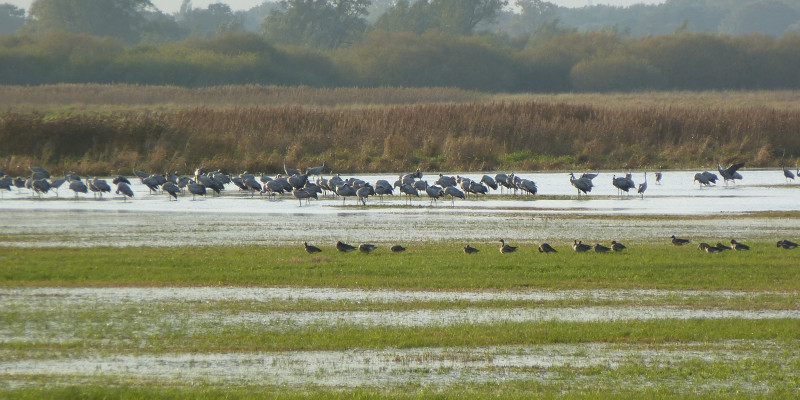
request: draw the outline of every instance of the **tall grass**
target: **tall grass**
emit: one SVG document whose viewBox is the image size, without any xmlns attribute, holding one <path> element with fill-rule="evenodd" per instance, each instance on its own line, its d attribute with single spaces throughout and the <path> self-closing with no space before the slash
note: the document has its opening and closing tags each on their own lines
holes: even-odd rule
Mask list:
<svg viewBox="0 0 800 400">
<path fill-rule="evenodd" d="M 27 90 L 15 87 L 0 88 L 32 108 L 11 107 L 0 115 L 0 168 L 11 174 L 28 174 L 28 164 L 42 165 L 55 171 L 70 170 L 83 174 L 130 173 L 131 168 L 189 173 L 200 165 L 236 172 L 244 171 L 274 173 L 282 170 L 284 156 L 293 165 L 319 165 L 324 159 L 334 172 L 393 172 L 421 168 L 427 170 L 527 170 L 581 168 L 652 168 L 707 167 L 717 162 L 743 161 L 750 167 L 774 167 L 781 163 L 794 166 L 800 153 L 800 108 L 786 105 L 797 92 L 762 93 L 763 103 L 783 106 L 742 105 L 742 99 L 754 100 L 753 94 L 712 94 L 707 97 L 691 96 L 693 105 L 676 104 L 680 96 L 655 94 L 647 106 L 610 96 L 608 103 L 589 95 L 585 104 L 578 101 L 560 102 L 562 98 L 490 97 L 458 90 L 410 89 L 329 89 L 250 87 L 224 87 L 201 89 L 60 85 Z M 53 108 L 47 101 L 49 89 L 58 101 L 69 106 Z M 118 105 L 107 110 L 99 102 Z M 735 106 L 724 106 L 726 95 Z M 178 104 L 163 103 L 171 97 Z M 66 88 L 78 92 L 68 96 Z"/>
</svg>

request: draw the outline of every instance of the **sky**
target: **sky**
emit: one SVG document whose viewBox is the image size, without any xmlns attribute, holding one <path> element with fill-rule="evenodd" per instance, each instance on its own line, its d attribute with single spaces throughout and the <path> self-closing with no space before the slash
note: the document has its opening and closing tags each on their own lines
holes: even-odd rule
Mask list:
<svg viewBox="0 0 800 400">
<path fill-rule="evenodd" d="M 665 0 L 550 0 L 550 2 L 560 6 L 569 7 L 581 7 L 589 5 L 600 5 L 629 6 L 635 4 L 659 4 L 665 2 Z M 262 3 L 264 0 L 192 0 L 193 7 L 206 9 L 209 4 L 216 3 L 224 3 L 229 5 L 234 11 L 239 10 L 247 10 Z M 168 14 L 175 13 L 179 10 L 182 0 L 151 0 L 152 3 L 160 10 Z M 0 0 L 0 4 L 5 3 L 9 3 L 26 10 L 28 9 L 33 0 Z"/>
</svg>

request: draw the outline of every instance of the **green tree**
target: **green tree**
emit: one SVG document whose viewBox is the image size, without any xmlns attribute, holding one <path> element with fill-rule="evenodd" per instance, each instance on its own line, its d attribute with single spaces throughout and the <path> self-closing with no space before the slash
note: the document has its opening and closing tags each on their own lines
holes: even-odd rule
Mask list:
<svg viewBox="0 0 800 400">
<path fill-rule="evenodd" d="M 775 36 L 780 36 L 790 29 L 790 26 L 800 20 L 800 8 L 796 5 L 791 6 L 783 1 L 775 0 L 766 0 L 744 4 L 736 8 L 731 12 L 720 22 L 719 31 L 726 34 L 737 35 L 752 33 L 756 32 L 769 34 Z"/>
<path fill-rule="evenodd" d="M 375 28 L 392 32 L 412 32 L 420 34 L 429 29 L 434 29 L 445 33 L 459 35 L 471 35 L 479 24 L 493 22 L 497 19 L 499 11 L 509 3 L 505 0 L 420 0 L 412 4 L 407 0 L 399 0 L 392 9 L 386 12 L 375 24 Z"/>
<path fill-rule="evenodd" d="M 195 8 L 191 8 L 191 1 L 185 0 L 181 7 L 179 15 L 179 25 L 189 32 L 192 35 L 208 37 L 221 33 L 230 32 L 242 31 L 245 23 L 233 13 L 231 7 L 222 3 L 215 3 L 211 4 L 205 9 Z"/>
<path fill-rule="evenodd" d="M 33 30 L 41 33 L 57 30 L 78 33 L 89 33 L 96 36 L 112 36 L 123 40 L 128 43 L 135 43 L 139 41 L 140 30 L 145 23 L 145 19 L 142 13 L 147 7 L 154 7 L 149 0 L 36 0 L 31 6 L 28 20 L 33 26 Z"/>
<path fill-rule="evenodd" d="M 5 3 L 0 4 L 0 35 L 13 34 L 21 27 L 24 25 L 25 11 L 11 4 Z"/>
<path fill-rule="evenodd" d="M 279 43 L 295 45 L 304 45 L 326 49 L 331 49 L 352 43 L 360 39 L 366 29 L 367 25 L 365 18 L 367 14 L 367 7 L 371 4 L 371 0 L 281 0 L 281 9 L 272 11 L 263 22 L 262 28 L 266 38 Z"/>
<path fill-rule="evenodd" d="M 476 26 L 481 23 L 489 23 L 495 21 L 501 9 L 509 3 L 505 0 L 434 0 L 429 4 L 432 10 L 437 19 L 437 28 L 442 31 L 447 33 L 463 35 L 471 35 L 474 31 Z"/>
<path fill-rule="evenodd" d="M 529 36 L 540 27 L 549 24 L 557 20 L 556 5 L 552 3 L 541 0 L 517 0 L 515 4 L 520 11 L 509 23 L 507 27 L 507 33 L 511 36 Z"/>
</svg>

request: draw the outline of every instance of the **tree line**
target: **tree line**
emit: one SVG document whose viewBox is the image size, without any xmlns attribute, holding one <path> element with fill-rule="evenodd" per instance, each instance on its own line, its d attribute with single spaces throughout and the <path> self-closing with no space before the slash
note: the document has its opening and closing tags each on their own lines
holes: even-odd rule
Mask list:
<svg viewBox="0 0 800 400">
<path fill-rule="evenodd" d="M 508 0 L 289 0 L 262 3 L 259 33 L 245 31 L 246 19 L 219 2 L 204 9 L 193 8 L 190 0 L 185 0 L 178 15 L 168 16 L 153 8 L 149 0 L 36 0 L 23 24 L 13 35 L 0 35 L 0 85 L 34 85 L 60 83 L 120 83 L 195 87 L 236 84 L 305 85 L 316 87 L 360 86 L 449 87 L 494 92 L 527 92 L 752 89 L 798 89 L 800 81 L 796 68 L 800 59 L 800 34 L 790 29 L 778 37 L 764 34 L 730 35 L 692 32 L 685 24 L 672 33 L 639 37 L 614 27 L 584 32 L 559 24 L 556 6 L 540 0 L 515 0 L 516 11 L 509 17 Z M 761 0 L 754 3 L 774 5 L 770 10 L 782 10 L 790 22 L 793 15 L 782 0 Z M 12 6 L 0 5 L 0 11 L 19 19 L 20 13 Z M 501 23 L 508 31 L 486 32 Z M 684 0 L 671 0 L 666 3 L 674 8 Z M 704 0 L 705 6 L 729 0 Z"/>
</svg>

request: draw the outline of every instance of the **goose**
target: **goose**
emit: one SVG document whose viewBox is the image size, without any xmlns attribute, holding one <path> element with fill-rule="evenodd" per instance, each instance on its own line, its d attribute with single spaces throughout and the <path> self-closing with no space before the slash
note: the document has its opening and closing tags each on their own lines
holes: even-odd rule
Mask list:
<svg viewBox="0 0 800 400">
<path fill-rule="evenodd" d="M 402 252 L 406 250 L 406 248 L 400 245 L 395 245 L 390 248 L 390 250 L 393 252 Z"/>
<path fill-rule="evenodd" d="M 516 251 L 518 247 L 507 245 L 504 240 L 505 239 L 500 239 L 499 241 L 501 244 L 500 249 L 499 249 L 501 253 L 511 253 Z"/>
<path fill-rule="evenodd" d="M 712 246 L 707 243 L 700 243 L 698 247 L 698 249 L 702 251 L 706 251 L 708 253 L 718 253 L 722 251 L 721 249 L 716 246 Z"/>
<path fill-rule="evenodd" d="M 732 239 L 731 242 L 731 248 L 735 250 L 741 251 L 745 250 L 749 250 L 750 248 L 749 246 L 738 242 L 736 240 Z"/>
<path fill-rule="evenodd" d="M 557 252 L 552 246 L 547 243 L 543 243 L 538 247 L 538 251 L 541 253 L 555 253 Z"/>
<path fill-rule="evenodd" d="M 472 247 L 468 244 L 463 248 L 464 253 L 469 254 L 473 254 L 479 252 L 479 249 Z"/>
<path fill-rule="evenodd" d="M 716 246 L 720 251 L 731 250 L 733 249 L 731 247 L 718 242 L 716 245 Z"/>
<path fill-rule="evenodd" d="M 686 239 L 678 238 L 674 235 L 671 236 L 672 242 L 675 245 L 681 246 L 690 243 L 690 240 Z"/>
<path fill-rule="evenodd" d="M 356 249 L 355 247 L 346 243 L 339 241 L 337 241 L 336 246 L 337 250 L 341 252 L 350 252 Z"/>
<path fill-rule="evenodd" d="M 777 242 L 777 247 L 780 247 L 786 249 L 794 249 L 798 247 L 798 244 L 790 241 L 788 240 L 781 240 Z"/>
<path fill-rule="evenodd" d="M 364 243 L 366 244 L 360 244 L 358 248 L 360 252 L 368 254 L 373 251 L 378 247 L 376 245 L 370 244 Z"/>
<path fill-rule="evenodd" d="M 612 249 L 608 247 L 597 243 L 594 247 L 594 251 L 600 253 L 608 252 Z"/>
<path fill-rule="evenodd" d="M 590 245 L 584 244 L 583 243 L 576 240 L 574 240 L 573 246 L 573 250 L 577 252 L 585 252 L 591 249 L 592 248 Z"/>
<path fill-rule="evenodd" d="M 615 251 L 621 251 L 626 249 L 626 246 L 614 240 L 614 241 L 611 242 L 611 249 Z"/>
<path fill-rule="evenodd" d="M 321 249 L 317 247 L 312 245 L 308 245 L 307 242 L 305 242 L 303 243 L 305 251 L 310 254 L 317 253 L 322 251 Z"/>
</svg>

